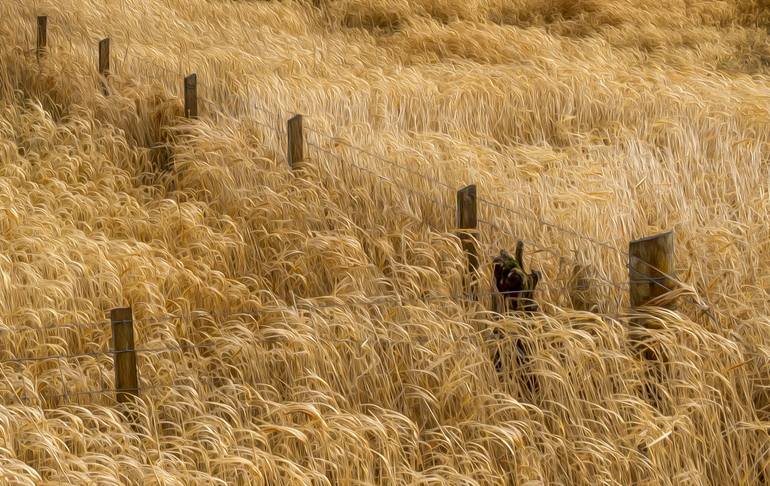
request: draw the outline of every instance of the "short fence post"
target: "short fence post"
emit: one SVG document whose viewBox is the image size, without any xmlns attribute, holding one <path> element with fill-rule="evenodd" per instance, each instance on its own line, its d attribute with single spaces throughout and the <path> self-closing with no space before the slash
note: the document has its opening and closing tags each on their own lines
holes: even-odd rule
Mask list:
<svg viewBox="0 0 770 486">
<path fill-rule="evenodd" d="M 130 307 L 111 309 L 111 315 L 113 344 L 116 398 L 118 403 L 132 402 L 138 395 L 138 379 L 134 341 L 132 309 Z"/>
<path fill-rule="evenodd" d="M 636 307 L 646 305 L 652 300 L 666 293 L 674 288 L 674 282 L 669 278 L 674 272 L 674 231 L 664 233 L 633 241 L 629 245 L 629 261 L 630 301 L 632 307 Z"/>
<path fill-rule="evenodd" d="M 98 71 L 102 79 L 102 89 L 105 96 L 109 94 L 107 79 L 110 68 L 110 38 L 105 38 L 99 42 L 99 48 Z"/>
<path fill-rule="evenodd" d="M 303 120 L 302 115 L 297 114 L 288 120 L 287 126 L 288 144 L 288 152 L 287 154 L 288 164 L 291 169 L 295 169 L 299 163 L 303 162 L 304 158 L 303 151 L 304 146 L 303 131 Z"/>
<path fill-rule="evenodd" d="M 185 118 L 196 118 L 198 115 L 197 90 L 197 75 L 193 73 L 184 78 L 184 102 Z"/>
<path fill-rule="evenodd" d="M 47 47 L 47 16 L 37 16 L 37 36 L 36 55 L 39 60 L 44 53 Z"/>
<path fill-rule="evenodd" d="M 475 237 L 478 229 L 477 206 L 477 189 L 475 183 L 457 191 L 457 212 L 456 216 L 459 235 L 464 252 L 467 256 L 468 262 L 468 271 L 470 278 L 468 286 L 472 299 L 477 300 L 478 273 L 479 265 L 478 251 L 475 242 Z"/>
<path fill-rule="evenodd" d="M 671 231 L 630 242 L 629 247 L 629 260 L 630 302 L 632 307 L 643 306 L 674 288 L 674 282 L 668 277 L 674 274 L 674 233 Z M 666 380 L 669 372 L 669 359 L 665 350 L 654 338 L 657 326 L 653 321 L 641 317 L 631 319 L 629 337 L 633 351 L 643 360 L 650 363 L 645 372 L 645 378 L 642 382 L 642 390 L 646 398 L 653 406 L 660 407 L 666 398 L 659 391 L 660 383 Z M 668 303 L 665 307 L 672 308 L 674 303 Z"/>
</svg>

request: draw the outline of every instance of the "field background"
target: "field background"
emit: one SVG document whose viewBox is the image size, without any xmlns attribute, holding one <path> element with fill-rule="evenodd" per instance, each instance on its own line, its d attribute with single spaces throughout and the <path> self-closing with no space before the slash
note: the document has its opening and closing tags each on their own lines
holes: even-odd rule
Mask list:
<svg viewBox="0 0 770 486">
<path fill-rule="evenodd" d="M 770 8 L 764 0 L 711 1 L 531 0 L 324 0 L 313 2 L 137 0 L 2 0 L 0 12 L 0 483 L 10 484 L 763 484 L 767 476 L 770 447 L 770 251 L 768 133 L 770 129 Z M 540 315 L 498 317 L 462 299 L 465 261 L 454 230 L 454 189 L 478 183 L 485 226 L 479 239 L 486 275 L 491 257 L 520 238 L 527 242 L 527 263 L 544 273 Z M 629 240 L 671 229 L 676 233 L 678 311 L 645 309 L 652 331 L 629 327 L 624 250 Z M 137 347 L 156 350 L 138 354 L 142 393 L 134 428 L 111 401 L 113 374 L 107 311 L 126 304 L 134 308 Z M 309 145 L 304 169 L 291 173 L 285 161 L 285 122 L 291 113 L 304 113 Z M 497 376 L 490 355 L 501 342 L 510 355 L 514 335 L 523 341 L 531 362 Z M 576 264 L 589 267 L 591 312 L 576 310 L 566 288 Z M 111 96 L 101 96 L 96 68 L 97 41 L 112 37 Z M 198 73 L 201 118 L 182 119 L 181 78 Z M 640 359 L 628 338 L 640 333 L 669 361 L 664 369 Z M 39 64 L 34 55 L 35 15 L 49 15 L 49 51 Z M 492 328 L 504 329 L 504 341 L 490 339 Z M 531 390 L 523 376 L 536 376 L 539 389 Z M 359 146 L 388 161 L 349 148 Z"/>
</svg>

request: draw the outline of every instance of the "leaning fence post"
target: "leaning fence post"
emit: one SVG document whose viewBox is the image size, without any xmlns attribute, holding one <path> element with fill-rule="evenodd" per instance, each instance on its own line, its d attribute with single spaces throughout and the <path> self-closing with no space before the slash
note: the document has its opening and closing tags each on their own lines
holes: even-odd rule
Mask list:
<svg viewBox="0 0 770 486">
<path fill-rule="evenodd" d="M 478 271 L 479 265 L 478 251 L 475 242 L 475 237 L 478 226 L 477 209 L 477 189 L 475 183 L 457 191 L 457 211 L 456 216 L 458 229 L 462 247 L 468 259 L 468 272 L 470 280 L 467 286 L 473 299 L 477 298 Z"/>
<path fill-rule="evenodd" d="M 193 73 L 184 78 L 184 102 L 185 118 L 196 118 L 198 115 L 197 90 L 197 77 L 196 73 Z"/>
<path fill-rule="evenodd" d="M 109 94 L 107 79 L 110 68 L 110 38 L 105 38 L 99 42 L 99 47 L 98 71 L 102 79 L 102 89 L 105 96 Z"/>
<path fill-rule="evenodd" d="M 631 307 L 637 307 L 647 304 L 652 300 L 672 290 L 675 284 L 670 278 L 674 273 L 674 231 L 664 233 L 629 242 L 629 274 Z"/>
<path fill-rule="evenodd" d="M 37 36 L 36 55 L 39 60 L 44 53 L 47 47 L 47 16 L 37 16 Z"/>
<path fill-rule="evenodd" d="M 297 114 L 288 120 L 287 126 L 288 144 L 288 151 L 287 156 L 289 167 L 294 170 L 304 159 L 303 150 L 304 141 L 303 136 L 303 120 L 302 115 Z"/>
<path fill-rule="evenodd" d="M 132 309 L 129 307 L 112 309 L 110 314 L 112 327 L 116 399 L 119 404 L 133 401 L 138 395 L 138 379 L 134 341 Z"/>
</svg>

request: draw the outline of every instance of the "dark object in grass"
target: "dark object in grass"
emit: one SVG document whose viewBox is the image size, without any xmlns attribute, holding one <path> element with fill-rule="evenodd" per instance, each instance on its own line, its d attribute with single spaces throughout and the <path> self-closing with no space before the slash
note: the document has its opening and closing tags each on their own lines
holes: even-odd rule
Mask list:
<svg viewBox="0 0 770 486">
<path fill-rule="evenodd" d="M 523 311 L 529 313 L 538 311 L 539 307 L 533 298 L 536 287 L 540 279 L 540 272 L 526 273 L 523 260 L 523 254 L 524 246 L 522 241 L 518 241 L 516 247 L 514 258 L 505 250 L 501 250 L 500 254 L 493 260 L 496 291 L 503 294 L 503 311 Z M 539 388 L 536 379 L 527 370 L 530 360 L 523 340 L 516 338 L 515 343 L 514 358 L 512 363 L 519 372 L 519 379 L 522 386 L 535 396 Z M 503 359 L 502 361 L 499 345 L 495 352 L 493 360 L 498 375 L 503 374 Z M 498 339 L 503 340 L 503 332 L 497 328 L 494 333 Z"/>
<path fill-rule="evenodd" d="M 538 304 L 532 299 L 536 286 L 540 279 L 540 274 L 537 270 L 529 274 L 525 271 L 523 259 L 523 242 L 518 240 L 514 258 L 505 250 L 501 250 L 500 254 L 493 260 L 494 268 L 494 277 L 497 292 L 503 294 L 504 310 L 532 312 L 538 311 Z"/>
</svg>

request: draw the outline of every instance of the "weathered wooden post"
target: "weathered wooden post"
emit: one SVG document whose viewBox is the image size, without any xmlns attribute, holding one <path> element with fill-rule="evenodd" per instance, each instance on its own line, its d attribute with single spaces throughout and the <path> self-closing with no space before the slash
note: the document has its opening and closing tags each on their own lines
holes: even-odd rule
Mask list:
<svg viewBox="0 0 770 486">
<path fill-rule="evenodd" d="M 478 250 L 476 246 L 475 239 L 478 227 L 477 208 L 477 189 L 475 184 L 460 189 L 457 193 L 457 214 L 456 212 L 457 225 L 462 246 L 468 260 L 468 268 L 469 280 L 467 284 L 472 298 L 476 300 L 478 296 L 477 290 L 478 284 L 478 275 L 479 263 Z"/>
<path fill-rule="evenodd" d="M 668 277 L 674 274 L 674 233 L 672 231 L 629 242 L 629 258 L 630 302 L 632 307 L 643 306 L 674 288 L 674 282 Z M 654 320 L 639 316 L 630 320 L 629 338 L 633 351 L 648 364 L 645 370 L 645 378 L 642 382 L 642 390 L 649 403 L 659 408 L 665 404 L 665 394 L 660 393 L 660 386 L 667 378 L 669 371 L 669 360 L 666 352 L 655 337 L 658 326 Z M 673 307 L 673 301 L 665 307 Z"/>
<path fill-rule="evenodd" d="M 138 395 L 138 378 L 134 340 L 132 309 L 130 307 L 112 309 L 110 314 L 112 326 L 116 399 L 118 403 L 132 402 Z"/>
<path fill-rule="evenodd" d="M 629 242 L 629 273 L 631 306 L 636 307 L 646 305 L 652 300 L 672 290 L 675 284 L 669 277 L 675 273 L 674 262 L 674 231 L 664 233 Z"/>
<path fill-rule="evenodd" d="M 195 118 L 198 116 L 197 89 L 197 77 L 196 73 L 193 73 L 184 78 L 184 102 L 185 118 Z"/>
<path fill-rule="evenodd" d="M 105 38 L 99 42 L 98 48 L 99 52 L 98 65 L 98 71 L 102 79 L 102 91 L 105 96 L 109 94 L 107 79 L 109 75 L 110 65 L 110 38 Z"/>
<path fill-rule="evenodd" d="M 39 61 L 43 54 L 44 54 L 47 47 L 47 16 L 37 16 L 37 34 L 36 55 Z"/>
<path fill-rule="evenodd" d="M 287 126 L 288 144 L 288 152 L 287 154 L 288 164 L 291 169 L 295 169 L 304 159 L 304 155 L 303 120 L 302 115 L 297 114 L 288 120 Z"/>
</svg>

